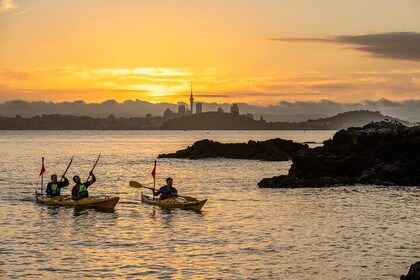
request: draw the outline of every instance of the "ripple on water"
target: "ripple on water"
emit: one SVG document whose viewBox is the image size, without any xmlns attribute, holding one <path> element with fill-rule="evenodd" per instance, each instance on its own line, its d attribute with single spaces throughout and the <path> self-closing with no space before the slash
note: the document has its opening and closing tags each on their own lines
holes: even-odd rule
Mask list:
<svg viewBox="0 0 420 280">
<path fill-rule="evenodd" d="M 229 131 L 205 133 L 201 132 L 28 132 L 6 132 L 0 135 L 2 169 L 0 173 L 0 229 L 0 272 L 4 278 L 96 278 L 119 279 L 125 278 L 180 279 L 373 279 L 395 279 L 405 272 L 413 261 L 419 258 L 420 247 L 419 188 L 364 187 L 358 186 L 332 188 L 277 190 L 257 189 L 256 185 L 261 178 L 287 173 L 291 162 L 270 162 L 216 159 L 194 161 L 174 159 L 158 160 L 157 186 L 161 185 L 167 176 L 173 177 L 180 193 L 209 199 L 201 213 L 179 210 L 166 210 L 140 203 L 140 192 L 127 186 L 129 179 L 153 186 L 150 174 L 156 155 L 183 148 L 204 137 L 227 142 L 240 142 L 281 137 L 301 142 L 312 141 L 321 142 L 331 136 L 333 132 L 238 132 Z M 38 174 L 40 156 L 46 157 L 47 177 L 64 169 L 70 157 L 76 155 L 68 175 L 86 174 L 100 151 L 103 156 L 95 172 L 99 180 L 90 189 L 91 193 L 111 195 L 118 193 L 121 199 L 115 210 L 110 213 L 90 209 L 78 211 L 71 208 L 44 207 L 35 204 L 32 196 L 34 189 L 39 187 Z"/>
</svg>

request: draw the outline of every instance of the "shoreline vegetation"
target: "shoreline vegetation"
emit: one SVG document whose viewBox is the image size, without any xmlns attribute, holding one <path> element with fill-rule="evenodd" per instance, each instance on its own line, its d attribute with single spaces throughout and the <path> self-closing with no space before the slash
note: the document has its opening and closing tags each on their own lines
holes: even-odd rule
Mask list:
<svg viewBox="0 0 420 280">
<path fill-rule="evenodd" d="M 379 112 L 361 110 L 345 112 L 328 118 L 312 119 L 302 122 L 267 122 L 264 120 L 255 120 L 249 116 L 229 113 L 215 112 L 207 112 L 199 114 L 190 115 L 174 119 L 148 114 L 144 117 L 135 117 L 127 118 L 110 115 L 106 118 L 97 118 L 86 116 L 77 116 L 56 114 L 52 115 L 45 115 L 25 118 L 19 115 L 15 117 L 0 117 L 0 130 L 337 130 L 355 126 L 362 126 L 372 122 L 382 121 L 387 119 L 398 121 L 406 125 L 412 125 L 408 122 L 405 122 L 388 116 L 384 116 Z"/>
</svg>

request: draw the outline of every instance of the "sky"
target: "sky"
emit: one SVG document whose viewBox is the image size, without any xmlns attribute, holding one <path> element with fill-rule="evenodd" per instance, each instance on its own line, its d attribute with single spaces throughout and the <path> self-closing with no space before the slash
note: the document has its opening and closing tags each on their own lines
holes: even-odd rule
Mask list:
<svg viewBox="0 0 420 280">
<path fill-rule="evenodd" d="M 196 101 L 228 103 L 238 102 L 264 106 L 288 102 L 322 102 L 326 100 L 344 103 L 384 99 L 397 102 L 420 99 L 420 0 L 172 0 L 121 0 L 117 1 L 105 0 L 0 0 L 0 102 L 15 100 L 62 102 L 80 100 L 87 102 L 100 102 L 111 99 L 121 102 L 128 99 L 138 99 L 154 103 L 187 101 L 192 81 Z"/>
</svg>

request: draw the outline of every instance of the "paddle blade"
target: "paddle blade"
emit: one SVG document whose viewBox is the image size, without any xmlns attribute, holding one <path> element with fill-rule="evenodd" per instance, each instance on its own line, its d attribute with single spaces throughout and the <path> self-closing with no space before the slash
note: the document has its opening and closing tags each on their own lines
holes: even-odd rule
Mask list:
<svg viewBox="0 0 420 280">
<path fill-rule="evenodd" d="M 130 187 L 137 188 L 143 188 L 144 186 L 140 183 L 136 181 L 130 181 L 129 184 Z"/>
</svg>

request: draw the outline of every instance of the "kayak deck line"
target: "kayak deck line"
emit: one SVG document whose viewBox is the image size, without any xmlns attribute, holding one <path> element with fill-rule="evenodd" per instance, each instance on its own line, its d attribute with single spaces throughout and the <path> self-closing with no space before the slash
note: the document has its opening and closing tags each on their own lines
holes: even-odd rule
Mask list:
<svg viewBox="0 0 420 280">
<path fill-rule="evenodd" d="M 95 208 L 110 209 L 114 209 L 119 200 L 119 197 L 97 196 L 91 196 L 93 197 L 84 198 L 77 200 L 77 208 Z M 48 206 L 53 206 L 74 207 L 76 202 L 76 201 L 72 199 L 70 195 L 59 196 L 51 198 L 44 195 L 39 194 L 35 194 L 35 198 L 37 203 Z"/>
<path fill-rule="evenodd" d="M 147 204 L 159 206 L 163 208 L 176 208 L 188 210 L 200 211 L 202 207 L 203 207 L 207 200 L 208 199 L 200 200 L 196 200 L 198 199 L 192 197 L 188 197 L 185 201 L 180 201 L 176 198 L 171 198 L 163 200 L 146 195 L 142 192 L 141 194 L 142 202 Z"/>
</svg>

